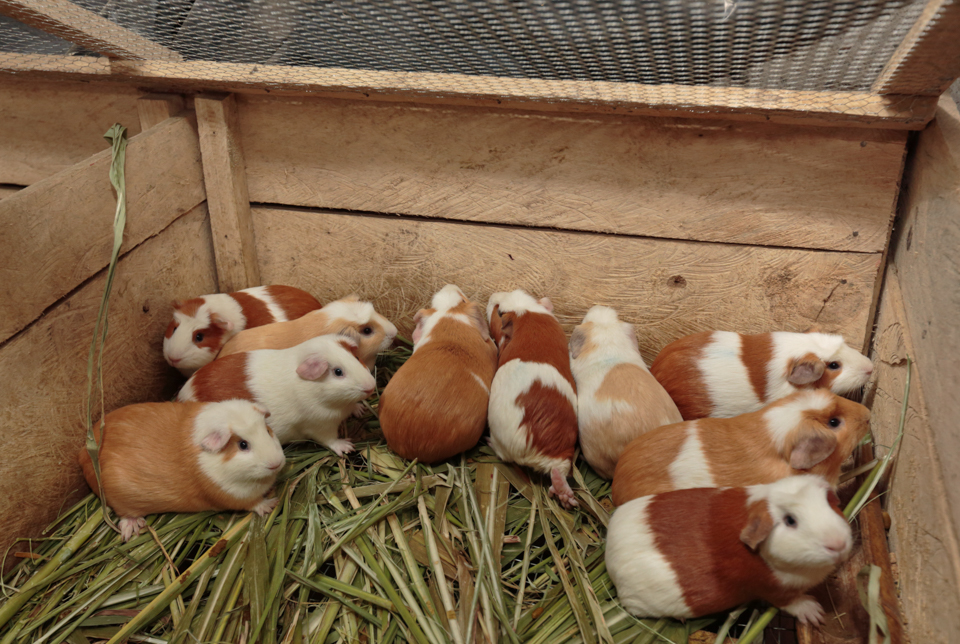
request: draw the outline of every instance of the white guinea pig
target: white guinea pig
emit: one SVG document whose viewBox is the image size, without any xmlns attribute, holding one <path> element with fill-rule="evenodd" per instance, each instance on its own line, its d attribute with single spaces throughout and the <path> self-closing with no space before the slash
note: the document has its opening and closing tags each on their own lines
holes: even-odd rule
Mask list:
<svg viewBox="0 0 960 644">
<path fill-rule="evenodd" d="M 241 399 L 214 403 L 149 403 L 130 405 L 111 412 L 105 418 L 105 437 L 100 446 L 99 459 L 106 502 L 121 518 L 119 526 L 125 542 L 145 528 L 145 515 L 163 512 L 197 512 L 211 510 L 252 510 L 263 516 L 274 508 L 278 500 L 265 498 L 285 461 L 280 443 L 265 421 L 268 412 L 260 406 Z M 99 493 L 89 453 L 84 445 L 78 456 L 86 481 L 94 492 Z M 99 441 L 98 422 L 93 429 Z"/>
<path fill-rule="evenodd" d="M 872 372 L 872 362 L 865 356 L 845 344 L 842 336 L 819 333 L 797 333 L 781 332 L 750 335 L 719 331 L 707 331 L 687 336 L 671 343 L 662 349 L 650 367 L 651 372 L 674 400 L 684 420 L 712 417 L 730 417 L 758 410 L 766 404 L 787 396 L 803 388 L 828 388 L 838 394 L 848 393 L 865 385 Z"/>
<path fill-rule="evenodd" d="M 839 502 L 829 485 L 821 477 L 804 475 L 789 477 L 771 484 L 737 488 L 696 488 L 637 498 L 619 507 L 611 517 L 607 534 L 606 565 L 620 600 L 629 613 L 642 618 L 691 618 L 728 610 L 748 601 L 763 600 L 792 614 L 805 623 L 822 623 L 824 613 L 818 602 L 804 592 L 821 582 L 848 556 L 852 546 L 851 528 L 838 508 Z"/>
<path fill-rule="evenodd" d="M 294 287 L 279 285 L 270 285 L 251 288 L 227 294 L 212 294 L 173 303 L 173 315 L 166 331 L 163 343 L 163 353 L 167 362 L 187 376 L 214 360 L 221 348 L 233 336 L 242 330 L 272 323 L 296 319 L 311 311 L 321 308 L 321 304 L 310 294 Z"/>
<path fill-rule="evenodd" d="M 351 440 L 338 439 L 338 427 L 359 402 L 372 394 L 376 385 L 373 375 L 357 358 L 358 344 L 351 338 L 339 335 L 327 335 L 314 338 L 290 348 L 279 350 L 261 350 L 234 354 L 218 359 L 201 369 L 188 380 L 177 396 L 180 401 L 214 401 L 237 398 L 255 401 L 271 410 L 271 425 L 282 444 L 308 439 L 320 443 L 339 455 L 354 450 Z"/>
<path fill-rule="evenodd" d="M 594 470 L 604 478 L 611 479 L 618 460 L 625 447 L 636 437 L 658 427 L 682 421 L 680 413 L 668 394 L 650 373 L 640 355 L 633 325 L 620 321 L 614 308 L 597 305 L 588 311 L 581 324 L 573 330 L 570 340 L 571 369 L 577 386 L 579 440 L 584 457 Z"/>
</svg>

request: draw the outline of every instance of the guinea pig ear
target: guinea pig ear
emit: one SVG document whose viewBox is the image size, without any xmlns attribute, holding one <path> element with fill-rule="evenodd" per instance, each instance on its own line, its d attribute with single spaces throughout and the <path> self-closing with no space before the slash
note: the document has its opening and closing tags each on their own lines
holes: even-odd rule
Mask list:
<svg viewBox="0 0 960 644">
<path fill-rule="evenodd" d="M 412 340 L 415 345 L 422 339 L 424 320 L 429 314 L 429 309 L 420 309 L 414 316 L 415 327 L 412 334 Z"/>
<path fill-rule="evenodd" d="M 297 368 L 297 374 L 302 379 L 310 381 L 316 381 L 326 373 L 329 368 L 329 363 L 318 354 L 311 354 L 304 359 Z"/>
<path fill-rule="evenodd" d="M 577 359 L 579 356 L 587 340 L 586 332 L 583 330 L 581 326 L 576 326 L 571 335 L 569 345 L 570 354 L 572 359 Z"/>
<path fill-rule="evenodd" d="M 183 307 L 183 302 L 180 300 L 173 300 L 171 303 L 172 308 L 175 310 L 179 310 Z"/>
<path fill-rule="evenodd" d="M 270 412 L 267 408 L 262 405 L 258 404 L 253 405 L 254 410 L 263 415 L 265 419 L 270 416 Z"/>
<path fill-rule="evenodd" d="M 228 443 L 231 436 L 230 430 L 223 428 L 218 428 L 205 435 L 200 443 L 200 447 L 206 452 L 211 453 L 219 453 Z"/>
<path fill-rule="evenodd" d="M 747 522 L 740 535 L 740 540 L 752 550 L 756 551 L 758 547 L 770 534 L 774 526 L 774 522 L 765 501 L 757 501 L 750 505 L 748 509 L 748 513 Z"/>
<path fill-rule="evenodd" d="M 554 309 L 552 302 L 549 297 L 544 297 L 539 300 L 539 304 L 546 308 L 548 312 L 553 313 Z"/>
<path fill-rule="evenodd" d="M 359 349 L 358 340 L 353 337 L 342 332 L 337 336 L 337 341 L 339 345 L 351 353 L 354 357 L 359 359 L 358 355 Z M 354 332 L 352 328 L 348 331 Z"/>
<path fill-rule="evenodd" d="M 789 461 L 792 468 L 800 470 L 810 469 L 830 456 L 837 447 L 838 441 L 836 435 L 827 429 L 818 421 L 812 418 L 806 418 L 799 426 L 792 437 L 792 446 L 789 450 Z"/>
<path fill-rule="evenodd" d="M 480 333 L 483 340 L 485 341 L 490 339 L 490 332 L 488 324 L 478 305 L 471 303 L 467 308 L 467 316 Z"/>
<path fill-rule="evenodd" d="M 822 327 L 818 324 L 813 324 L 808 328 L 803 332 L 805 333 L 822 333 Z"/>
<path fill-rule="evenodd" d="M 812 353 L 809 353 L 799 358 L 792 360 L 789 366 L 787 379 L 791 384 L 799 386 L 810 384 L 816 382 L 823 374 L 825 366 L 822 360 Z"/>
<path fill-rule="evenodd" d="M 210 317 L 211 325 L 219 328 L 226 332 L 229 332 L 233 330 L 234 326 L 233 322 L 224 318 L 220 315 L 216 313 L 212 313 Z"/>
</svg>

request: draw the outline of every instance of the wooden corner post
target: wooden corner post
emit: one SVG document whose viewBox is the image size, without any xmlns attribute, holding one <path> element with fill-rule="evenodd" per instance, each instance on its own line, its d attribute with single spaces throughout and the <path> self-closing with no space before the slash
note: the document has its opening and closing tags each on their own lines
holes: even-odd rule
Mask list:
<svg viewBox="0 0 960 644">
<path fill-rule="evenodd" d="M 220 292 L 230 292 L 259 285 L 260 279 L 246 177 L 246 171 L 240 138 L 237 107 L 234 95 L 207 95 L 195 97 L 195 107 L 199 130 L 201 153 Z"/>
</svg>

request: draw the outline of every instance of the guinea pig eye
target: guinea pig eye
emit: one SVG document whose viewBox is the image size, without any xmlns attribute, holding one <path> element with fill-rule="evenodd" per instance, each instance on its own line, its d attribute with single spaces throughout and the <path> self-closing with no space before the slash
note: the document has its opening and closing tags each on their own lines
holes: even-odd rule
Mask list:
<svg viewBox="0 0 960 644">
<path fill-rule="evenodd" d="M 242 440 L 238 442 L 238 446 L 240 450 L 245 451 L 249 449 L 249 444 L 246 440 Z"/>
<path fill-rule="evenodd" d="M 837 417 L 832 417 L 834 418 L 829 419 L 828 423 L 830 427 L 835 428 L 839 427 L 841 425 L 842 421 L 841 419 Z"/>
<path fill-rule="evenodd" d="M 794 528 L 797 526 L 797 522 L 794 516 L 790 514 L 786 514 L 783 520 L 785 525 L 789 527 Z"/>
<path fill-rule="evenodd" d="M 362 329 L 362 333 L 365 335 L 370 335 L 374 332 L 373 331 L 372 327 L 368 326 Z"/>
<path fill-rule="evenodd" d="M 831 362 L 827 365 L 828 369 L 833 370 L 839 370 L 841 367 L 841 363 L 834 361 L 832 362 Z"/>
<path fill-rule="evenodd" d="M 197 344 L 198 343 L 202 342 L 204 338 L 204 334 L 201 332 L 195 333 L 194 340 Z"/>
<path fill-rule="evenodd" d="M 341 368 L 337 368 L 335 370 L 334 368 L 334 373 L 337 377 L 341 377 L 345 374 L 343 374 L 343 370 Z"/>
</svg>

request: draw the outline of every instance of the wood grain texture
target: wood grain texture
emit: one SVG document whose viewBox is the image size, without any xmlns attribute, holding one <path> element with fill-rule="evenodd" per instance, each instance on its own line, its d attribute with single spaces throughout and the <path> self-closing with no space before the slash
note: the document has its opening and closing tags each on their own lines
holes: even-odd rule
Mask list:
<svg viewBox="0 0 960 644">
<path fill-rule="evenodd" d="M 0 13 L 45 32 L 52 34 L 93 51 L 121 59 L 152 59 L 177 61 L 183 59 L 178 53 L 148 39 L 68 0 L 0 0 Z"/>
<path fill-rule="evenodd" d="M 111 250 L 116 197 L 108 178 L 111 154 L 109 148 L 85 161 L 0 201 L 0 254 L 8 259 L 0 268 L 0 341 L 5 340 L 42 314 L 44 310 L 108 264 Z M 130 140 L 126 152 L 127 226 L 123 250 L 127 250 L 168 226 L 173 220 L 203 201 L 204 197 L 197 133 L 186 119 L 175 118 Z"/>
<path fill-rule="evenodd" d="M 32 82 L 0 79 L 0 183 L 30 185 L 82 161 L 108 147 L 102 135 L 116 122 L 128 128 L 128 136 L 133 137 L 141 131 L 137 110 L 138 90 L 118 84 L 95 85 L 72 82 Z"/>
<path fill-rule="evenodd" d="M 635 118 L 553 116 L 467 108 L 415 108 L 337 101 L 293 101 L 240 97 L 240 114 L 251 201 L 260 202 L 683 239 L 873 252 L 884 250 L 894 212 L 906 141 L 905 133 Z"/>
<path fill-rule="evenodd" d="M 205 184 L 217 263 L 218 280 L 221 292 L 231 292 L 260 285 L 260 280 L 247 185 L 246 169 L 240 135 L 235 96 L 207 96 L 197 96 L 194 102 L 199 127 Z"/>
<path fill-rule="evenodd" d="M 643 356 L 649 363 L 663 346 L 681 336 L 708 329 L 734 330 L 747 333 L 775 330 L 803 331 L 816 321 L 826 331 L 841 332 L 854 347 L 862 343 L 871 294 L 879 266 L 880 254 L 828 252 L 654 240 L 470 224 L 255 207 L 253 212 L 264 283 L 282 283 L 304 288 L 326 302 L 353 292 L 373 300 L 377 308 L 409 336 L 414 313 L 444 284 L 457 283 L 470 299 L 484 304 L 492 292 L 524 288 L 538 297 L 548 295 L 553 299 L 558 317 L 568 333 L 594 303 L 613 306 L 622 318 L 637 325 Z"/>
<path fill-rule="evenodd" d="M 0 185 L 0 199 L 2 199 L 13 195 L 23 189 L 23 186 L 17 186 L 6 184 L 8 185 Z"/>
<path fill-rule="evenodd" d="M 940 96 L 960 74 L 960 4 L 954 0 L 929 0 L 921 14 L 881 72 L 873 85 L 873 91 L 878 94 L 890 94 Z"/>
<path fill-rule="evenodd" d="M 5 551 L 14 537 L 33 536 L 87 490 L 76 457 L 85 435 L 81 420 L 84 407 L 87 357 L 106 275 L 102 272 L 0 350 L 0 444 L 4 456 L 0 476 L 0 551 Z M 165 363 L 162 354 L 163 333 L 171 315 L 170 299 L 215 291 L 214 262 L 205 205 L 200 205 L 120 259 L 113 288 L 109 322 L 110 328 L 104 358 L 104 384 L 107 411 L 128 404 L 169 399 L 184 379 Z"/>
<path fill-rule="evenodd" d="M 177 94 L 149 94 L 138 98 L 137 106 L 141 129 L 146 130 L 161 123 L 167 119 L 178 115 L 185 107 L 184 97 Z"/>
</svg>

